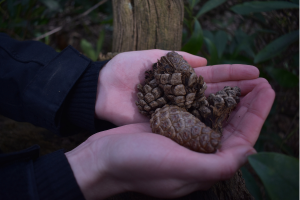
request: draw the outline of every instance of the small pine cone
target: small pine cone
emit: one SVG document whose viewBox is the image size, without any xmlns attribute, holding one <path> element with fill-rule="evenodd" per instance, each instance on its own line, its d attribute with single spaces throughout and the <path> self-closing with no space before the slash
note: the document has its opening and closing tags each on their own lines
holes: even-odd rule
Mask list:
<svg viewBox="0 0 300 200">
<path fill-rule="evenodd" d="M 197 97 L 201 96 L 201 92 L 203 95 L 206 88 L 206 85 L 201 76 L 198 78 L 193 68 L 184 60 L 182 56 L 175 52 L 168 52 L 167 56 L 163 56 L 153 67 L 153 72 L 157 83 L 164 93 L 164 95 L 167 100 L 169 104 L 176 105 L 183 108 L 187 109 L 191 108 L 192 105 Z"/>
<path fill-rule="evenodd" d="M 231 112 L 236 106 L 239 102 L 240 100 L 239 96 L 241 95 L 241 90 L 237 86 L 235 87 L 226 86 L 221 90 L 219 91 L 215 94 L 210 94 L 208 98 L 204 97 L 197 101 L 198 104 L 193 104 L 193 110 L 190 112 L 193 114 L 208 126 L 210 127 L 214 130 L 220 132 L 222 132 L 222 123 L 227 119 Z"/>
<path fill-rule="evenodd" d="M 140 91 L 137 93 L 138 100 L 139 99 L 136 103 L 140 113 L 146 116 L 151 117 L 151 114 L 154 113 L 155 109 L 163 107 L 167 102 L 165 98 L 164 96 L 163 98 L 163 92 L 158 86 L 155 79 L 153 79 L 143 86 L 144 85 L 138 84 L 136 88 Z"/>
<path fill-rule="evenodd" d="M 178 107 L 173 105 L 166 105 L 162 108 L 156 109 L 150 121 L 152 132 L 165 136 L 171 139 L 179 144 L 197 152 L 210 153 L 214 153 L 220 145 L 221 135 L 222 134 L 215 131 L 208 127 L 198 119 L 184 109 Z"/>
</svg>

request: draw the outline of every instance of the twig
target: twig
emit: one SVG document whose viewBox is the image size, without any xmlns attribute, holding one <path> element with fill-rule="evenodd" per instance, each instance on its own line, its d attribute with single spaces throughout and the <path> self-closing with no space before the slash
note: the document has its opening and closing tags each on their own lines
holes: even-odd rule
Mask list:
<svg viewBox="0 0 300 200">
<path fill-rule="evenodd" d="M 35 40 L 39 40 L 44 38 L 55 33 L 59 31 L 63 28 L 63 26 L 59 26 L 61 27 L 58 27 L 40 36 L 34 39 Z"/>
<path fill-rule="evenodd" d="M 102 0 L 102 1 L 96 4 L 92 7 L 77 17 L 78 18 L 79 18 L 83 17 L 87 15 L 98 7 L 106 2 L 108 0 Z"/>
<path fill-rule="evenodd" d="M 79 19 L 79 20 L 83 17 L 87 15 L 91 12 L 97 8 L 101 5 L 105 3 L 108 0 L 103 0 L 93 6 L 83 13 L 77 16 L 73 19 L 73 21 Z M 65 25 L 69 23 L 65 23 L 61 26 L 57 27 L 54 29 L 38 37 L 32 40 L 40 40 L 59 31 L 62 30 Z"/>
</svg>

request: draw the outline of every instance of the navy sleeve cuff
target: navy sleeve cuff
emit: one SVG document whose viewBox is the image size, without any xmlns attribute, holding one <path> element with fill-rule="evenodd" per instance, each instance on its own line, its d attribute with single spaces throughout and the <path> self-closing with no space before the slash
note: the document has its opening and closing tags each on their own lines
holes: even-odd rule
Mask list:
<svg viewBox="0 0 300 200">
<path fill-rule="evenodd" d="M 39 199 L 61 199 L 68 200 L 66 199 L 78 200 L 85 199 L 77 183 L 72 170 L 64 153 L 62 150 L 60 150 L 55 152 L 41 157 L 35 161 L 33 165 Z"/>
<path fill-rule="evenodd" d="M 80 200 L 85 199 L 77 183 L 72 170 L 63 150 L 60 150 L 50 154 L 38 158 L 39 154 L 39 145 L 35 145 L 22 151 L 5 154 L 0 154 L 0 199 L 30 199 L 34 200 L 41 199 L 45 200 L 49 199 Z"/>
<path fill-rule="evenodd" d="M 66 119 L 73 125 L 69 125 L 65 122 L 66 127 L 61 127 L 61 133 L 64 135 L 74 134 L 75 133 L 82 130 L 87 130 L 93 133 L 105 130 L 116 127 L 116 126 L 109 122 L 102 120 L 97 120 L 95 116 L 95 107 L 97 91 L 99 72 L 105 65 L 109 61 L 96 62 L 92 62 L 76 83 L 67 98 L 65 103 L 66 107 L 64 113 L 65 111 Z"/>
</svg>

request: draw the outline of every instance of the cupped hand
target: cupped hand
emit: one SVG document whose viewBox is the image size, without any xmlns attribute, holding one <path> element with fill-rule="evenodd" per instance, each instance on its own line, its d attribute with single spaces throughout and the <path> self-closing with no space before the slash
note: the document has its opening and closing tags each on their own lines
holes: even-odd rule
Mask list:
<svg viewBox="0 0 300 200">
<path fill-rule="evenodd" d="M 109 61 L 106 65 L 100 72 L 99 76 L 97 98 L 95 108 L 95 112 L 97 117 L 111 122 L 117 125 L 122 125 L 150 121 L 139 113 L 135 103 L 137 100 L 136 92 L 137 94 L 136 84 L 144 82 L 145 75 L 144 72 L 151 69 L 153 64 L 159 59 L 167 54 L 168 51 L 160 50 L 146 50 L 142 51 L 137 51 L 127 52 L 119 54 Z M 183 52 L 178 52 L 193 67 L 198 67 L 205 66 L 207 62 L 206 59 Z"/>
<path fill-rule="evenodd" d="M 239 105 L 229 118 L 227 123 L 224 127 L 221 148 L 214 154 L 206 154 L 194 152 L 183 147 L 163 136 L 152 133 L 148 123 L 131 124 L 95 134 L 77 148 L 66 154 L 77 181 L 86 199 L 101 199 L 119 193 L 127 191 L 134 191 L 158 197 L 167 198 L 179 197 L 197 190 L 205 190 L 212 186 L 216 182 L 230 178 L 246 161 L 248 155 L 255 153 L 253 147 L 257 139 L 263 124 L 271 108 L 275 96 L 274 92 L 265 79 L 254 79 L 239 83 L 244 90 L 243 96 Z M 210 89 L 213 92 L 224 85 L 218 84 Z"/>
<path fill-rule="evenodd" d="M 150 120 L 139 113 L 135 103 L 138 100 L 136 94 L 137 93 L 136 84 L 144 82 L 144 72 L 152 68 L 153 63 L 157 62 L 157 60 L 166 55 L 168 51 L 158 50 L 147 50 L 143 51 L 137 51 L 121 53 L 108 62 L 99 75 L 97 98 L 95 107 L 95 111 L 97 118 L 109 121 L 119 126 L 122 125 L 134 123 L 148 122 Z M 247 94 L 252 83 L 245 81 L 258 78 L 259 72 L 256 67 L 247 65 L 226 65 L 206 66 L 206 59 L 183 52 L 178 52 L 195 69 L 197 75 L 202 75 L 208 86 L 206 92 L 207 96 L 209 93 L 216 92 L 226 86 L 240 86 L 243 94 Z"/>
</svg>

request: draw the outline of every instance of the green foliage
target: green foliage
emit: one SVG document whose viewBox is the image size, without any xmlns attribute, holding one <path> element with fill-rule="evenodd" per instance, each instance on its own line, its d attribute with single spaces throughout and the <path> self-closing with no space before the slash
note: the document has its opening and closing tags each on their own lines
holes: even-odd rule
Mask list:
<svg viewBox="0 0 300 200">
<path fill-rule="evenodd" d="M 241 168 L 243 178 L 244 178 L 246 186 L 252 196 L 253 196 L 255 200 L 262 200 L 262 195 L 259 187 L 255 179 L 251 173 L 244 167 Z"/>
<path fill-rule="evenodd" d="M 278 200 L 285 199 L 294 200 L 299 199 L 299 160 L 295 158 L 281 154 L 275 153 L 268 153 L 262 152 L 248 157 L 248 161 L 260 178 L 271 200 Z"/>
<path fill-rule="evenodd" d="M 196 5 L 201 1 L 199 0 L 188 0 L 188 2 L 190 6 L 191 9 L 193 9 L 195 5 Z"/>
<path fill-rule="evenodd" d="M 246 2 L 232 7 L 231 10 L 238 14 L 245 15 L 252 13 L 259 12 L 266 12 L 280 9 L 299 8 L 299 5 L 293 3 L 282 1 L 254 1 L 250 2 Z"/>
<path fill-rule="evenodd" d="M 256 63 L 267 60 L 271 58 L 276 56 L 286 49 L 289 45 L 299 40 L 299 30 L 289 33 L 284 35 L 278 38 L 269 44 L 256 55 L 255 58 L 254 62 Z"/>
<path fill-rule="evenodd" d="M 200 50 L 202 46 L 203 40 L 203 35 L 202 31 L 201 26 L 197 19 L 194 19 L 194 26 L 193 33 L 189 40 L 182 48 L 182 50 L 190 53 L 196 55 Z"/>
<path fill-rule="evenodd" d="M 215 26 L 220 28 L 214 31 L 203 30 L 200 24 L 196 26 L 196 19 L 226 1 L 215 1 L 211 0 L 204 3 L 203 7 L 197 12 L 193 11 L 195 7 L 195 1 L 189 1 L 189 6 L 185 7 L 186 14 L 185 23 L 188 29 L 184 34 L 188 42 L 187 41 L 181 50 L 194 54 L 199 54 L 208 60 L 208 65 L 223 64 L 242 64 L 255 65 L 259 67 L 261 76 L 283 88 L 295 88 L 299 87 L 299 51 L 294 55 L 289 55 L 289 61 L 285 60 L 287 51 L 291 46 L 295 46 L 299 39 L 299 30 L 289 32 L 285 34 L 281 34 L 276 30 L 266 28 L 268 24 L 265 17 L 261 12 L 265 12 L 279 9 L 294 8 L 299 8 L 299 5 L 294 2 L 280 1 L 252 1 L 233 6 L 230 10 L 236 13 L 243 15 L 243 19 L 249 19 L 254 20 L 260 24 L 262 28 L 251 29 L 248 33 L 244 29 L 240 28 L 233 32 L 229 32 L 227 28 L 233 21 L 233 17 L 223 22 L 218 19 L 211 19 Z M 281 154 L 273 153 L 259 153 L 248 158 L 251 165 L 260 179 L 266 191 L 262 193 L 261 189 L 257 181 L 253 176 L 246 168 L 242 168 L 243 176 L 246 182 L 246 185 L 252 196 L 259 200 L 263 199 L 263 193 L 266 193 L 265 198 L 273 200 L 278 199 L 298 199 L 299 186 L 298 182 L 299 172 L 299 160 L 291 157 L 295 155 L 293 149 L 286 144 L 286 140 L 298 131 L 293 129 L 284 140 L 278 133 L 266 131 L 266 126 L 274 126 L 267 120 L 259 137 L 255 147 L 258 152 L 264 151 L 266 143 L 271 145 L 288 156 Z M 271 34 L 274 39 L 269 42 L 262 48 L 257 45 L 263 37 Z M 275 115 L 277 111 L 276 102 L 273 106 L 270 114 Z M 203 46 L 195 45 L 201 41 L 204 41 Z M 278 67 L 278 63 L 283 63 L 279 66 Z"/>
<path fill-rule="evenodd" d="M 97 60 L 97 56 L 96 52 L 93 48 L 92 44 L 86 40 L 84 39 L 82 39 L 80 45 L 81 48 L 84 54 L 92 60 L 95 61 Z"/>
<path fill-rule="evenodd" d="M 272 77 L 272 78 L 278 82 L 278 84 L 284 87 L 293 87 L 298 86 L 299 82 L 299 77 L 285 69 L 278 69 L 270 68 L 270 67 L 266 69 Z"/>
<path fill-rule="evenodd" d="M 96 46 L 96 51 L 94 48 L 92 44 L 86 40 L 84 39 L 81 40 L 80 46 L 84 54 L 92 60 L 95 61 L 98 59 L 98 56 L 102 48 L 103 43 L 104 39 L 104 31 L 101 31 L 98 38 Z"/>
<path fill-rule="evenodd" d="M 208 59 L 209 63 L 212 65 L 218 64 L 218 51 L 215 45 L 212 41 L 212 40 L 206 37 L 205 36 L 204 40 L 210 56 Z"/>
<path fill-rule="evenodd" d="M 227 42 L 228 37 L 226 32 L 222 30 L 218 30 L 220 31 L 217 31 L 215 37 L 215 41 L 216 47 L 218 51 L 218 57 L 221 58 L 224 52 Z"/>
<path fill-rule="evenodd" d="M 22 40 L 27 39 L 32 39 L 37 37 L 50 30 L 45 31 L 45 27 L 51 19 L 55 18 L 59 13 L 64 13 L 64 19 L 68 16 L 72 17 L 81 14 L 88 9 L 99 2 L 98 0 L 88 0 L 84 1 L 76 0 L 0 0 L 0 32 L 8 33 L 8 34 L 16 39 Z M 103 13 L 108 15 L 108 19 L 102 23 L 112 24 L 112 11 L 111 4 L 107 3 L 106 6 L 101 6 L 89 14 L 91 22 L 100 23 L 98 15 L 99 10 Z M 71 5 L 73 6 L 66 6 Z"/>
<path fill-rule="evenodd" d="M 225 0 L 210 0 L 206 2 L 197 14 L 196 17 L 197 18 L 198 18 L 205 13 L 217 7 L 227 1 Z"/>
<path fill-rule="evenodd" d="M 51 13 L 61 12 L 62 10 L 62 8 L 58 1 L 50 0 L 40 0 L 40 2 L 41 2 L 48 8 L 48 12 Z"/>
</svg>

